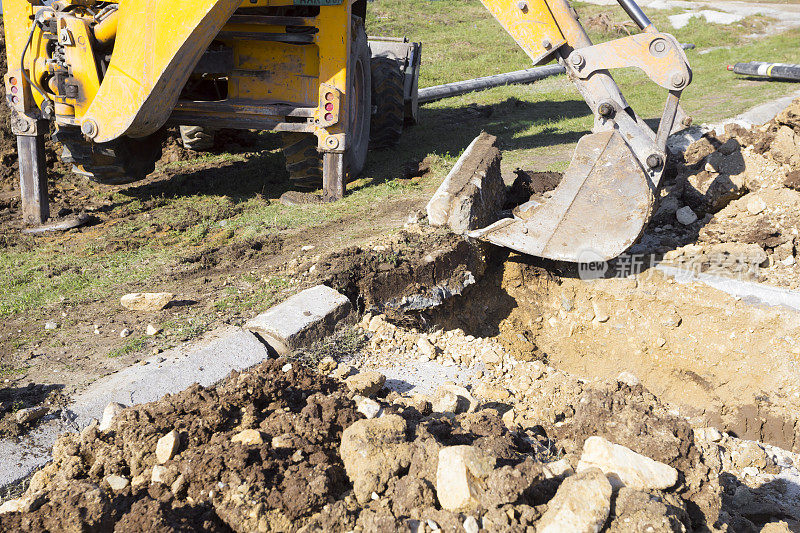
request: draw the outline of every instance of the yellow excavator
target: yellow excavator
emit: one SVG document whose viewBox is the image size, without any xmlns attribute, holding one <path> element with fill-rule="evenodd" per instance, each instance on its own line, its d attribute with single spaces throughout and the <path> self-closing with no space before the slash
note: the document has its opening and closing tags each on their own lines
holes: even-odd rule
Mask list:
<svg viewBox="0 0 800 533">
<path fill-rule="evenodd" d="M 298 186 L 322 187 L 324 200 L 342 198 L 347 177 L 360 173 L 369 148 L 395 143 L 405 121 L 415 119 L 419 45 L 399 39 L 369 39 L 363 29 L 368 0 L 56 0 L 5 0 L 3 4 L 9 72 L 4 77 L 8 104 L 12 110 L 12 129 L 18 140 L 23 216 L 27 224 L 40 224 L 48 218 L 43 134 L 54 124 L 56 138 L 63 146 L 62 160 L 72 163 L 75 171 L 102 183 L 127 183 L 147 176 L 160 156 L 162 133 L 166 125 L 282 131 L 288 171 Z M 607 260 L 620 254 L 639 237 L 651 213 L 666 160 L 666 138 L 685 122 L 678 98 L 693 78 L 685 53 L 673 36 L 658 31 L 633 0 L 617 0 L 643 32 L 600 44 L 592 44 L 568 0 L 480 0 L 536 65 L 556 60 L 562 64 L 596 117 L 593 132 L 580 140 L 570 166 L 551 198 L 542 203 L 533 200 L 517 208 L 514 219 L 504 219 L 476 233 L 479 238 L 528 254 L 567 261 Z M 629 106 L 608 70 L 635 66 L 668 92 L 659 128 L 654 133 Z"/>
</svg>

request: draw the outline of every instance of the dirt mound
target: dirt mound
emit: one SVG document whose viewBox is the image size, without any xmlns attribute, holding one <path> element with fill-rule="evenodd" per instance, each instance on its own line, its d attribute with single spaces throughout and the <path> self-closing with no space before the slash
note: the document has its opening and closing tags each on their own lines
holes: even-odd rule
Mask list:
<svg viewBox="0 0 800 533">
<path fill-rule="evenodd" d="M 666 186 L 652 224 L 638 248 L 648 248 L 648 244 L 657 243 L 656 251 L 665 254 L 667 262 L 674 262 L 685 268 L 762 281 L 794 288 L 798 287 L 797 254 L 797 237 L 800 227 L 800 195 L 797 189 L 800 175 L 800 98 L 767 123 L 747 129 L 735 124 L 727 125 L 721 134 L 710 132 L 694 143 L 678 158 L 676 176 Z"/>
</svg>

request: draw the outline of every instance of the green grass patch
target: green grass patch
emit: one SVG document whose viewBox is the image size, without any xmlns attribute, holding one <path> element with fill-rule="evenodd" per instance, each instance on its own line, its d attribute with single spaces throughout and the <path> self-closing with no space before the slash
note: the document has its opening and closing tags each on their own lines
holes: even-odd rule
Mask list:
<svg viewBox="0 0 800 533">
<path fill-rule="evenodd" d="M 122 346 L 113 350 L 108 353 L 108 357 L 115 358 L 126 356 L 143 351 L 147 345 L 147 339 L 143 336 L 132 336 L 125 341 Z"/>
</svg>

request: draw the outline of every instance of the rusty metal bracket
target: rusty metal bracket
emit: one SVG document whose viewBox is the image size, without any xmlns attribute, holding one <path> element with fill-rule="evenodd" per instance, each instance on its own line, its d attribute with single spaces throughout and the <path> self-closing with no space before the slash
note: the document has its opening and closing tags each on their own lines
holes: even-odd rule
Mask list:
<svg viewBox="0 0 800 533">
<path fill-rule="evenodd" d="M 36 136 L 49 131 L 49 124 L 45 121 L 34 118 L 22 113 L 18 112 L 15 108 L 11 108 L 11 129 L 13 134 L 19 136 Z"/>
<path fill-rule="evenodd" d="M 567 58 L 567 62 L 576 76 L 581 79 L 586 79 L 597 71 L 621 68 L 636 67 L 642 70 L 655 83 L 668 90 L 681 90 L 691 83 L 692 74 L 688 61 L 680 44 L 672 35 L 664 33 L 652 33 L 648 32 L 634 35 L 574 50 Z"/>
</svg>

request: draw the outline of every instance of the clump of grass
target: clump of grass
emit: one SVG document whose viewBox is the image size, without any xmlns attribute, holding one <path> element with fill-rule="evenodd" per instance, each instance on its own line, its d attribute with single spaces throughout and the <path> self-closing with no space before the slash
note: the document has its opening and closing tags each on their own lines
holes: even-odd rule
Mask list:
<svg viewBox="0 0 800 533">
<path fill-rule="evenodd" d="M 312 368 L 316 368 L 322 359 L 329 356 L 338 362 L 360 352 L 366 344 L 368 340 L 365 334 L 360 328 L 350 326 L 340 329 L 335 333 L 316 342 L 306 348 L 301 349 L 294 352 L 293 357 L 305 365 Z"/>
<path fill-rule="evenodd" d="M 147 339 L 143 336 L 130 337 L 122 346 L 109 352 L 108 357 L 115 358 L 122 357 L 145 350 Z"/>
</svg>

